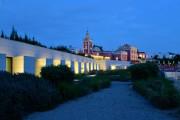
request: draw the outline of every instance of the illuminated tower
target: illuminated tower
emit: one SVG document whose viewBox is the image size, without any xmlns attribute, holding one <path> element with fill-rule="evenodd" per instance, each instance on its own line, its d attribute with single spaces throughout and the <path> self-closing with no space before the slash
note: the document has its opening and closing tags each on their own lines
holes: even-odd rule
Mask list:
<svg viewBox="0 0 180 120">
<path fill-rule="evenodd" d="M 84 54 L 87 54 L 88 55 L 92 53 L 93 44 L 88 31 L 87 30 L 86 35 L 83 42 L 83 50 Z"/>
</svg>

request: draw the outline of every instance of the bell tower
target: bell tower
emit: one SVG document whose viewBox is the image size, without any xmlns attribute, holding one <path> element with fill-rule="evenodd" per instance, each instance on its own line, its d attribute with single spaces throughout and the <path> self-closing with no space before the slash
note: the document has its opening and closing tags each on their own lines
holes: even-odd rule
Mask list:
<svg viewBox="0 0 180 120">
<path fill-rule="evenodd" d="M 89 55 L 92 53 L 93 44 L 91 39 L 90 36 L 89 32 L 87 30 L 86 35 L 83 41 L 83 50 L 84 54 Z"/>
</svg>

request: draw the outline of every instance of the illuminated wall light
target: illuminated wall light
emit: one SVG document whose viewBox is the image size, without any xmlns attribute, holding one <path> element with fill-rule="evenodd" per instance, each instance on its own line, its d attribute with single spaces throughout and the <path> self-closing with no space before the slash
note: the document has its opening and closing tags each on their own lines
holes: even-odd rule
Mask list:
<svg viewBox="0 0 180 120">
<path fill-rule="evenodd" d="M 40 76 L 40 74 L 42 67 L 45 67 L 46 65 L 46 59 L 37 59 L 36 61 L 35 74 L 36 76 Z"/>
<path fill-rule="evenodd" d="M 81 64 L 81 73 L 84 73 L 85 71 L 85 64 L 83 62 L 79 64 Z"/>
<path fill-rule="evenodd" d="M 97 64 L 97 70 L 101 70 L 99 68 L 99 64 Z"/>
<path fill-rule="evenodd" d="M 112 58 L 103 56 L 97 55 L 91 55 L 94 59 L 99 60 L 110 60 Z"/>
<path fill-rule="evenodd" d="M 79 74 L 79 65 L 77 61 L 75 61 L 74 64 L 74 70 L 75 74 Z"/>
<path fill-rule="evenodd" d="M 13 61 L 12 70 L 13 74 L 22 73 L 24 73 L 24 57 L 23 56 L 19 56 L 17 57 L 13 57 Z"/>
<path fill-rule="evenodd" d="M 61 64 L 61 60 L 57 59 L 54 59 L 53 61 L 53 65 L 57 66 Z"/>
<path fill-rule="evenodd" d="M 6 60 L 6 71 L 10 73 L 12 73 L 13 69 L 12 71 L 13 64 L 12 66 L 13 61 L 12 57 L 7 57 Z"/>
<path fill-rule="evenodd" d="M 111 70 L 116 70 L 116 66 L 115 65 L 111 65 Z"/>
<path fill-rule="evenodd" d="M 71 61 L 70 60 L 66 60 L 65 63 L 65 65 L 69 67 L 70 69 L 71 67 Z"/>
<path fill-rule="evenodd" d="M 96 64 L 94 62 L 94 70 L 98 69 L 96 68 Z"/>
<path fill-rule="evenodd" d="M 90 71 L 89 67 L 90 67 L 88 62 L 87 64 L 86 62 L 86 71 L 89 72 Z"/>
<path fill-rule="evenodd" d="M 93 63 L 91 63 L 91 71 L 95 70 L 93 68 Z"/>
</svg>

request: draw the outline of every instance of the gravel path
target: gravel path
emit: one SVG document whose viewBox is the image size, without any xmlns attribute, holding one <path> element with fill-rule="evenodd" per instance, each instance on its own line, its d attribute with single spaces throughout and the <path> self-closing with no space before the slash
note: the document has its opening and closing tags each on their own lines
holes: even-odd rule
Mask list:
<svg viewBox="0 0 180 120">
<path fill-rule="evenodd" d="M 131 89 L 130 83 L 123 83 L 113 82 L 112 87 L 90 95 L 79 99 L 74 101 L 71 101 L 62 105 L 51 111 L 39 113 L 36 113 L 28 117 L 26 120 L 176 120 L 169 113 L 168 111 L 161 111 L 151 106 L 144 98 L 140 96 Z"/>
</svg>

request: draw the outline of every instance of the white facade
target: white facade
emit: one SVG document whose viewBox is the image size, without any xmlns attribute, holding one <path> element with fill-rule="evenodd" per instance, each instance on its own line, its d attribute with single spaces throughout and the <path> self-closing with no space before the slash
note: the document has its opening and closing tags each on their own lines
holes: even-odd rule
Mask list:
<svg viewBox="0 0 180 120">
<path fill-rule="evenodd" d="M 112 69 L 110 70 L 119 69 L 126 69 L 130 64 L 129 62 L 123 61 L 102 60 L 96 60 L 89 58 L 72 54 L 41 47 L 28 44 L 11 40 L 4 39 L 0 38 L 0 71 L 6 71 L 10 72 L 14 74 L 19 73 L 27 73 L 36 74 L 34 75 L 40 76 L 41 68 L 46 66 L 53 65 L 57 66 L 58 64 L 66 65 L 71 68 L 71 70 L 75 72 L 76 74 L 81 73 L 85 73 L 89 72 L 93 70 L 103 70 Z"/>
<path fill-rule="evenodd" d="M 99 64 L 94 60 L 90 58 L 85 57 L 72 54 L 54 50 L 37 46 L 31 45 L 24 43 L 11 40 L 4 39 L 0 38 L 0 70 L 3 71 L 7 70 L 7 66 L 6 64 L 7 60 L 5 59 L 10 58 L 12 59 L 12 73 L 24 73 L 24 72 L 33 74 L 38 75 L 40 75 L 40 72 L 42 67 L 54 64 L 55 65 L 62 64 L 66 65 L 72 69 L 75 73 L 82 73 L 87 72 L 91 70 L 96 70 L 97 67 L 93 67 L 96 66 L 93 64 Z M 90 66 L 90 64 L 94 65 L 95 66 Z"/>
<path fill-rule="evenodd" d="M 170 79 L 179 80 L 180 80 L 180 72 L 165 72 L 165 77 Z"/>
<path fill-rule="evenodd" d="M 131 63 L 127 61 L 123 61 L 109 60 L 97 60 L 99 61 L 95 61 L 98 63 L 97 68 L 98 69 L 103 70 L 107 70 L 107 69 L 111 70 L 120 69 L 127 69 L 131 64 Z"/>
</svg>

